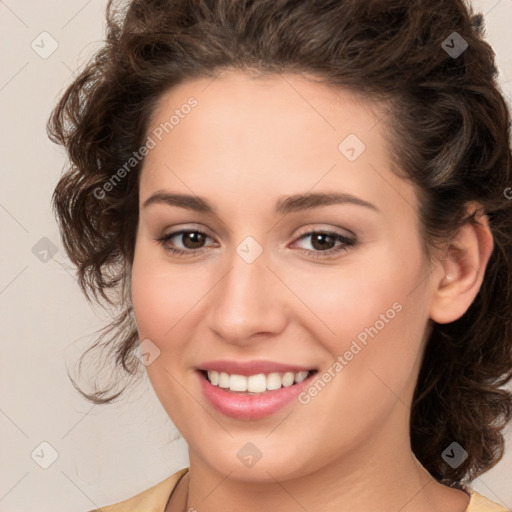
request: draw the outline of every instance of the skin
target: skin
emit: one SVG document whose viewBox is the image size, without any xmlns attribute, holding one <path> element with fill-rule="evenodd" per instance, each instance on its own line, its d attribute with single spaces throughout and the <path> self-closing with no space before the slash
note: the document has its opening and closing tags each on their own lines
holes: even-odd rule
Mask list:
<svg viewBox="0 0 512 512">
<path fill-rule="evenodd" d="M 288 74 L 255 78 L 232 69 L 213 79 L 194 79 L 171 89 L 160 99 L 150 124 L 150 130 L 164 122 L 193 95 L 199 104 L 147 154 L 140 177 L 140 212 L 132 274 L 132 298 L 140 339 L 150 339 L 161 353 L 146 369 L 152 385 L 165 410 L 189 445 L 190 471 L 180 482 L 167 505 L 166 512 L 194 509 L 200 512 L 281 510 L 370 511 L 423 511 L 463 512 L 470 498 L 463 492 L 438 484 L 412 455 L 409 438 L 410 407 L 424 346 L 432 321 L 453 322 L 465 312 L 478 292 L 493 245 L 486 217 L 479 226 L 465 226 L 431 265 L 422 252 L 417 213 L 418 200 L 412 185 L 393 174 L 384 135 L 387 131 L 385 109 L 346 91 L 337 91 L 301 76 Z M 194 368 L 207 360 L 232 359 L 243 361 L 259 359 L 298 364 L 326 371 L 366 327 L 372 326 L 397 301 L 403 308 L 306 406 L 296 401 L 266 418 L 251 421 L 229 418 L 214 410 L 202 393 Z M 373 204 L 379 211 L 353 204 L 333 204 L 280 216 L 272 212 L 277 199 L 292 194 L 328 191 L 349 193 Z M 214 215 L 163 204 L 142 205 L 148 197 L 160 190 L 204 197 L 219 211 Z M 313 230 L 357 237 L 357 243 L 329 257 L 311 257 L 304 251 L 323 251 L 306 232 Z M 155 240 L 170 232 L 196 228 L 209 235 L 197 245 L 179 234 L 166 244 L 189 251 L 189 255 L 175 256 Z M 367 148 L 355 161 L 349 161 L 337 148 L 346 135 L 355 133 Z M 236 247 L 249 235 L 264 249 L 261 255 L 250 265 L 237 254 Z M 249 441 L 258 447 L 263 457 L 249 469 L 235 455 Z M 338 247 L 341 242 L 329 238 L 325 249 Z"/>
</svg>

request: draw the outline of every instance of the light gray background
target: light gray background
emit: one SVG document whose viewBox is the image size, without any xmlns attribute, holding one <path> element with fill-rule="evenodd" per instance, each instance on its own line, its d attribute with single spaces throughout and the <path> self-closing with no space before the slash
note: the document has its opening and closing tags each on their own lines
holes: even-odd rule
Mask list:
<svg viewBox="0 0 512 512">
<path fill-rule="evenodd" d="M 137 393 L 121 403 L 103 407 L 92 405 L 82 399 L 68 381 L 65 365 L 72 370 L 75 361 L 107 317 L 101 310 L 91 308 L 82 295 L 62 246 L 50 207 L 50 197 L 64 165 L 64 151 L 46 140 L 45 124 L 57 97 L 72 80 L 74 72 L 100 46 L 104 33 L 104 12 L 106 0 L 76 0 L 60 1 L 0 0 L 0 25 L 2 37 L 0 80 L 1 138 L 1 157 L 0 222 L 2 233 L 0 264 L 0 305 L 3 349 L 0 361 L 0 512 L 84 511 L 125 499 L 159 482 L 188 463 L 186 447 L 158 401 L 145 375 Z M 512 64 L 511 53 L 512 0 L 479 0 L 472 3 L 485 16 L 487 38 L 497 53 L 501 83 L 509 102 L 512 95 Z M 495 468 L 473 482 L 474 489 L 512 509 L 512 430 L 509 426 L 506 456 Z M 44 264 L 31 250 L 45 236 L 57 247 L 57 253 Z M 51 462 L 52 449 L 58 453 L 56 460 L 45 470 L 39 465 Z M 48 56 L 53 44 L 59 47 Z"/>
</svg>

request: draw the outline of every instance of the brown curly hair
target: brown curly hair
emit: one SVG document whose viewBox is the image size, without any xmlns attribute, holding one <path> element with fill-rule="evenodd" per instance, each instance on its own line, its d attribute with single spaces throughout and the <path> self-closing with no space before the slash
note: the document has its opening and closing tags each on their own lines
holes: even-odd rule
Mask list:
<svg viewBox="0 0 512 512">
<path fill-rule="evenodd" d="M 90 349 L 108 349 L 109 356 L 99 362 L 113 362 L 132 378 L 141 367 L 133 352 L 138 340 L 130 296 L 130 277 L 138 218 L 138 181 L 142 161 L 107 193 L 96 193 L 143 145 L 151 116 L 161 95 L 180 82 L 198 77 L 214 77 L 223 69 L 236 69 L 251 73 L 302 73 L 317 77 L 321 83 L 357 92 L 368 99 L 386 102 L 390 107 L 389 131 L 396 168 L 419 189 L 421 231 L 426 254 L 453 235 L 465 222 L 475 222 L 474 216 L 466 217 L 465 203 L 478 200 L 488 217 L 495 244 L 480 291 L 464 316 L 449 324 L 435 324 L 426 347 L 413 401 L 410 421 L 412 450 L 433 477 L 447 484 L 473 479 L 499 462 L 504 450 L 503 429 L 512 416 L 512 394 L 502 387 L 512 378 L 512 201 L 506 192 L 512 185 L 512 159 L 510 143 L 510 113 L 498 86 L 494 51 L 483 39 L 483 19 L 461 0 L 178 0 L 136 0 L 122 6 L 109 1 L 107 7 L 107 40 L 64 93 L 47 123 L 50 140 L 65 146 L 71 164 L 59 180 L 52 199 L 65 249 L 77 269 L 78 281 L 88 300 L 115 307 L 113 318 Z M 457 469 L 446 465 L 440 454 L 455 439 L 469 454 Z M 125 391 L 112 392 L 120 379 L 87 395 L 70 379 L 83 396 L 100 405 L 114 400 Z M 443 44 L 456 32 L 469 46 L 458 56 L 450 55 Z"/>
</svg>

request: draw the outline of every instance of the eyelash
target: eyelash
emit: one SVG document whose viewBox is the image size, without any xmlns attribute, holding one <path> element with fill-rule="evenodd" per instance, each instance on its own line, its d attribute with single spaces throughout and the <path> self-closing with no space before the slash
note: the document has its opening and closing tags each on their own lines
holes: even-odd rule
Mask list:
<svg viewBox="0 0 512 512">
<path fill-rule="evenodd" d="M 313 230 L 303 234 L 296 240 L 300 240 L 309 236 L 317 234 L 327 235 L 341 242 L 341 244 L 334 248 L 323 251 L 303 249 L 302 251 L 309 256 L 315 258 L 322 258 L 331 256 L 340 252 L 349 250 L 351 247 L 355 246 L 357 240 L 354 238 L 349 238 L 334 232 L 318 230 Z M 156 241 L 163 246 L 165 250 L 169 251 L 174 255 L 181 257 L 184 255 L 194 255 L 203 250 L 205 248 L 184 250 L 168 246 L 167 243 L 170 239 L 178 235 L 188 233 L 197 233 L 210 238 L 205 232 L 195 229 L 181 230 L 170 233 L 161 237 L 156 238 Z"/>
</svg>

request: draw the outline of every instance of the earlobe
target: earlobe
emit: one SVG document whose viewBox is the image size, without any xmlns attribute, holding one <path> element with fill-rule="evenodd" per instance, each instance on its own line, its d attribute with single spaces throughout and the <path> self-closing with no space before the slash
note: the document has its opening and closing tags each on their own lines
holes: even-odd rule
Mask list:
<svg viewBox="0 0 512 512">
<path fill-rule="evenodd" d="M 430 311 L 430 318 L 438 323 L 450 323 L 461 317 L 467 310 L 477 295 L 483 281 L 484 274 L 493 249 L 493 240 L 487 216 L 481 213 L 476 219 L 478 223 L 468 222 L 462 226 L 451 241 L 443 259 L 440 263 L 438 272 L 434 282 L 433 294 Z"/>
</svg>

